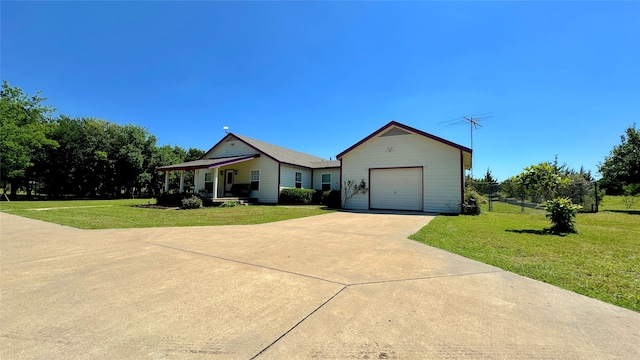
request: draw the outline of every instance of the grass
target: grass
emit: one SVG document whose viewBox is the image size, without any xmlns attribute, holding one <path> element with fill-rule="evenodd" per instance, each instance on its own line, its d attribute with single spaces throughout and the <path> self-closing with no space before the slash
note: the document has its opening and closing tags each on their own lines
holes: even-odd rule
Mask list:
<svg viewBox="0 0 640 360">
<path fill-rule="evenodd" d="M 551 226 L 543 211 L 532 210 L 524 214 L 519 214 L 519 209 L 507 209 L 511 205 L 494 203 L 494 212 L 484 212 L 479 216 L 438 217 L 411 237 L 415 240 L 528 277 L 548 283 L 594 298 L 636 311 L 640 311 L 640 210 L 640 203 L 628 210 L 617 197 L 606 197 L 599 213 L 577 215 L 576 226 L 578 233 L 562 236 L 548 234 L 542 230 Z"/>
<path fill-rule="evenodd" d="M 131 206 L 146 204 L 154 200 L 142 199 L 126 200 L 84 200 L 62 201 L 28 201 L 0 202 L 0 211 L 25 217 L 83 229 L 134 228 L 158 227 L 205 226 L 258 224 L 317 215 L 324 214 L 332 210 L 324 210 L 322 206 L 297 206 L 293 207 L 277 206 L 241 206 L 225 208 L 206 208 L 191 210 L 170 210 L 143 208 Z M 45 208 L 51 210 L 35 210 Z"/>
</svg>

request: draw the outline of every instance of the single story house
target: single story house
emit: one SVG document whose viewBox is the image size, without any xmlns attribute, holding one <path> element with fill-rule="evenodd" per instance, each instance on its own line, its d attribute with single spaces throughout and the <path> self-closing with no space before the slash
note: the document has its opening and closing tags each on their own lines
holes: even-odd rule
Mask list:
<svg viewBox="0 0 640 360">
<path fill-rule="evenodd" d="M 459 213 L 464 195 L 465 170 L 471 169 L 472 150 L 468 148 L 397 122 L 392 121 L 337 155 L 337 160 L 328 160 L 229 132 L 198 160 L 189 162 L 161 167 L 156 170 L 166 172 L 165 190 L 168 191 L 168 171 L 195 171 L 194 192 L 216 199 L 235 195 L 239 190 L 262 203 L 277 203 L 282 188 L 304 188 L 320 190 L 342 190 L 343 207 L 347 209 L 372 209 L 405 210 L 446 213 Z M 350 193 L 351 189 L 347 184 L 358 184 L 365 183 L 366 192 Z M 183 191 L 183 176 L 181 176 L 181 191 Z"/>
</svg>

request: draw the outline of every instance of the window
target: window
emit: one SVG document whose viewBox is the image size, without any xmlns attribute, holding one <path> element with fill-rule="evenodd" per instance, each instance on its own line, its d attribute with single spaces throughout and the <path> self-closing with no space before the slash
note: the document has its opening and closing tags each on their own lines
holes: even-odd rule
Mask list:
<svg viewBox="0 0 640 360">
<path fill-rule="evenodd" d="M 212 173 L 210 172 L 206 172 L 205 175 L 204 186 L 204 190 L 209 193 L 213 193 L 213 188 Z"/>
<path fill-rule="evenodd" d="M 260 174 L 259 170 L 252 170 L 250 173 L 251 186 L 251 190 L 259 190 L 259 186 Z"/>
<path fill-rule="evenodd" d="M 322 189 L 323 191 L 327 191 L 331 190 L 331 174 L 323 174 L 321 175 Z"/>
<path fill-rule="evenodd" d="M 295 187 L 298 188 L 302 188 L 302 173 L 300 172 L 296 172 L 295 175 Z"/>
</svg>

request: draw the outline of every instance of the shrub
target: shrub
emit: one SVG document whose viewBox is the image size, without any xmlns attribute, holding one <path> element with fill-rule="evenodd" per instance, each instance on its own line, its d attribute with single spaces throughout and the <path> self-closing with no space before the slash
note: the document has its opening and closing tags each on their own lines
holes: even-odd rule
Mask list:
<svg viewBox="0 0 640 360">
<path fill-rule="evenodd" d="M 191 196 L 191 194 L 181 193 L 163 193 L 156 198 L 156 204 L 163 206 L 172 207 L 178 207 L 182 205 L 182 199 Z"/>
<path fill-rule="evenodd" d="M 200 208 L 204 205 L 201 198 L 194 195 L 193 196 L 186 198 L 182 199 L 181 203 L 181 207 L 184 209 L 195 209 Z"/>
<path fill-rule="evenodd" d="M 235 200 L 228 200 L 221 204 L 220 207 L 234 207 L 239 205 L 239 202 Z"/>
<path fill-rule="evenodd" d="M 575 233 L 575 218 L 578 212 L 582 207 L 578 205 L 574 205 L 570 198 L 561 197 L 546 201 L 544 208 L 547 212 L 546 217 L 550 218 L 552 225 L 551 230 L 556 233 Z"/>
<path fill-rule="evenodd" d="M 283 188 L 280 193 L 280 203 L 283 204 L 305 204 L 303 205 L 311 204 L 316 190 L 311 189 L 289 188 Z"/>
<path fill-rule="evenodd" d="M 479 205 L 482 201 L 486 201 L 477 193 L 473 187 L 467 186 L 465 190 L 464 199 L 462 206 L 462 215 L 478 215 L 482 212 Z"/>
<path fill-rule="evenodd" d="M 322 192 L 321 203 L 326 206 L 337 209 L 341 208 L 341 192 L 337 190 L 328 190 L 330 191 L 326 191 Z"/>
</svg>

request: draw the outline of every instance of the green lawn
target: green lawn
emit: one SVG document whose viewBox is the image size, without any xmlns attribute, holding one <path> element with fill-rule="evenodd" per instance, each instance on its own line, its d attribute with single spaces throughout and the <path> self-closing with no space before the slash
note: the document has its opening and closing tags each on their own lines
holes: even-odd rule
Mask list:
<svg viewBox="0 0 640 360">
<path fill-rule="evenodd" d="M 293 207 L 277 206 L 241 206 L 226 208 L 207 208 L 191 210 L 166 210 L 135 207 L 130 205 L 153 203 L 155 200 L 141 199 L 131 200 L 84 200 L 62 201 L 28 201 L 0 202 L 0 211 L 26 217 L 84 229 L 131 228 L 158 227 L 232 225 L 257 224 L 324 214 L 333 210 L 326 210 L 321 206 L 297 206 Z M 45 208 L 51 210 L 36 210 Z"/>
<path fill-rule="evenodd" d="M 576 222 L 578 233 L 562 236 L 545 234 L 542 230 L 550 227 L 550 222 L 546 219 L 544 211 L 532 211 L 519 215 L 519 208 L 511 212 L 487 212 L 486 206 L 481 216 L 439 216 L 411 237 L 411 239 L 542 281 L 588 296 L 640 312 L 640 211 L 640 204 L 628 210 L 617 197 L 606 197 L 600 212 L 593 214 L 579 214 Z M 503 207 L 512 205 L 498 204 Z"/>
</svg>

